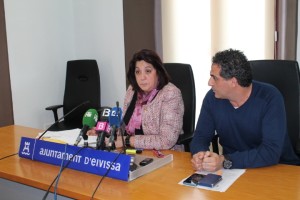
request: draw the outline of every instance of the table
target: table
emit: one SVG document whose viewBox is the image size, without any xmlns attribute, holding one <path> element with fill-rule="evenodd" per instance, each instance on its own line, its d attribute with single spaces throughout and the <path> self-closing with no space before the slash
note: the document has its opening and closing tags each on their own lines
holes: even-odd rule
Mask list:
<svg viewBox="0 0 300 200">
<path fill-rule="evenodd" d="M 193 173 L 190 161 L 190 153 L 185 152 L 167 151 L 163 151 L 164 154 L 173 154 L 174 158 L 173 162 L 139 178 L 130 182 L 127 182 L 106 177 L 103 181 L 95 194 L 94 199 L 109 199 L 113 200 L 120 199 L 124 200 L 131 199 L 159 200 L 163 199 L 182 200 L 198 199 L 205 200 L 222 199 L 227 200 L 233 200 L 278 199 L 291 200 L 300 199 L 300 167 L 280 164 L 275 166 L 253 169 L 247 169 L 245 173 L 225 192 L 217 192 L 194 188 L 177 184 L 179 181 Z M 60 167 L 22 158 L 17 155 L 5 159 L 0 160 L 0 178 L 5 179 L 40 189 L 46 190 L 57 175 Z M 65 169 L 60 178 L 57 192 L 61 195 L 75 199 L 90 199 L 101 177 L 96 175 L 70 169 Z M 20 140 L 22 136 L 31 137 L 35 137 L 41 130 L 15 125 L 0 128 L 0 158 L 18 152 Z M 152 155 L 151 152 L 144 151 L 143 154 L 147 154 Z"/>
</svg>

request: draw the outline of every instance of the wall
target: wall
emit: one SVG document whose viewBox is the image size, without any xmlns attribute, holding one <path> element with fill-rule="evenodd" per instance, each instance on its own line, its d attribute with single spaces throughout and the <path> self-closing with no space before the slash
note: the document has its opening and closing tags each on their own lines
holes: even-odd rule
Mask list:
<svg viewBox="0 0 300 200">
<path fill-rule="evenodd" d="M 299 21 L 300 17 L 300 3 L 298 3 L 298 29 L 297 44 L 297 56 L 296 54 L 298 63 L 300 63 L 300 29 L 299 31 L 300 23 L 300 19 Z"/>
<path fill-rule="evenodd" d="M 155 1 L 151 0 L 124 0 L 123 3 L 124 30 L 125 59 L 126 69 L 126 72 L 129 67 L 129 63 L 132 58 L 132 56 L 137 50 L 144 49 L 149 49 L 156 50 L 156 45 L 155 41 L 157 37 L 155 37 L 155 26 L 157 22 L 155 19 L 156 16 Z M 129 84 L 127 81 L 127 85 Z"/>
<path fill-rule="evenodd" d="M 25 1 L 11 0 L 4 0 L 7 34 L 11 84 L 15 124 L 39 128 L 44 128 L 54 121 L 53 114 L 49 111 L 45 111 L 44 108 L 50 105 L 61 104 L 63 99 L 65 80 L 66 63 L 68 60 L 89 58 L 97 60 L 99 67 L 101 79 L 101 101 L 102 105 L 114 106 L 116 101 L 120 101 L 120 105 L 122 105 L 125 92 L 125 82 L 123 26 L 122 0 L 91 0 L 87 1 L 83 0 L 46 0 L 42 1 L 38 0 L 29 0 Z"/>
<path fill-rule="evenodd" d="M 97 60 L 101 73 L 102 105 L 114 106 L 117 100 L 122 105 L 125 89 L 125 62 L 122 0 L 63 0 L 29 0 L 25 1 L 11 0 L 4 0 L 5 8 L 10 68 L 15 124 L 41 128 L 53 121 L 53 114 L 43 109 L 47 106 L 61 103 L 63 97 L 66 61 L 71 59 L 92 58 Z M 197 113 L 199 112 L 203 97 L 208 89 L 207 82 L 209 77 L 210 63 L 212 52 L 210 27 L 211 1 L 189 1 L 188 5 L 186 1 L 174 0 L 162 0 L 163 51 L 163 62 L 183 62 L 190 63 L 194 69 L 197 97 Z M 257 55 L 258 51 L 250 52 L 246 50 L 249 59 L 263 59 L 265 55 Z M 274 0 L 261 1 L 257 0 L 252 3 L 262 3 L 261 8 L 268 8 L 264 5 Z M 253 11 L 243 9 L 245 13 L 250 12 L 249 17 L 253 16 Z M 258 23 L 264 20 L 256 22 L 256 27 L 261 27 Z M 179 25 L 179 30 L 175 29 L 175 25 Z M 249 37 L 249 41 L 254 41 L 253 37 Z M 233 12 L 239 8 L 232 7 Z M 193 3 L 201 4 L 196 7 Z M 246 31 L 251 35 L 253 31 Z M 224 47 L 233 43 L 227 43 Z M 298 50 L 298 61 L 300 55 Z"/>
<path fill-rule="evenodd" d="M 8 55 L 7 46 L 6 28 L 5 23 L 4 4 L 4 0 L 0 0 L 0 103 L 0 127 L 14 124 L 13 113 L 12 104 L 12 100 L 9 71 Z"/>
</svg>

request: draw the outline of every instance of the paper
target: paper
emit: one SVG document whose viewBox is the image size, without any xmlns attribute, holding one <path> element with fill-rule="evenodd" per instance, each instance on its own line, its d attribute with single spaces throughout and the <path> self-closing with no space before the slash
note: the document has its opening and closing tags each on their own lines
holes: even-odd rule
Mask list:
<svg viewBox="0 0 300 200">
<path fill-rule="evenodd" d="M 56 131 L 49 131 L 45 133 L 45 135 L 40 139 L 42 140 L 59 143 L 66 143 L 73 146 L 79 134 L 81 129 L 70 129 L 72 130 Z M 93 147 L 97 146 L 96 145 L 97 136 L 88 136 L 88 142 L 89 146 Z M 84 140 L 82 139 L 78 145 L 79 146 L 83 146 Z M 43 133 L 39 133 L 37 137 L 38 137 Z"/>
<path fill-rule="evenodd" d="M 219 171 L 215 174 L 222 174 L 222 180 L 212 188 L 208 187 L 198 186 L 191 186 L 183 184 L 183 181 L 190 176 L 186 177 L 179 182 L 178 184 L 187 186 L 191 187 L 195 187 L 203 189 L 215 191 L 224 192 L 246 171 L 247 170 L 243 169 L 222 169 L 221 172 Z M 199 171 L 195 173 L 197 173 L 206 175 L 207 174 L 211 172 Z"/>
</svg>

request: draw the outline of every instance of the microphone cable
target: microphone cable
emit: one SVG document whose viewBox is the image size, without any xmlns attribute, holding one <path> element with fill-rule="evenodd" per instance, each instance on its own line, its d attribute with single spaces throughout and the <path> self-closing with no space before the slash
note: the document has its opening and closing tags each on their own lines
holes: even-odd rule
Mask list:
<svg viewBox="0 0 300 200">
<path fill-rule="evenodd" d="M 90 103 L 90 101 L 88 100 L 84 102 L 83 102 L 74 108 L 65 115 L 60 118 L 56 121 L 41 134 L 37 139 L 38 140 L 39 140 L 43 137 L 41 136 L 44 136 L 46 132 L 48 132 L 50 128 L 51 128 L 62 119 L 69 115 L 70 114 L 75 110 L 84 105 Z M 18 155 L 18 153 L 13 153 L 13 154 L 6 156 L 5 156 L 1 158 L 0 159 L 1 160 L 8 158 L 15 155 Z"/>
<path fill-rule="evenodd" d="M 0 159 L 1 160 L 11 157 L 15 155 L 18 155 L 18 153 L 13 153 L 15 154 L 8 155 L 1 158 Z"/>
<path fill-rule="evenodd" d="M 62 169 L 61 169 L 59 173 L 52 182 L 49 186 L 42 200 L 46 200 L 47 197 L 49 193 L 51 188 L 54 183 L 59 177 L 63 170 L 68 167 L 68 166 L 75 157 L 75 156 L 79 154 L 81 150 L 82 150 L 87 147 L 81 147 L 71 158 Z"/>
<path fill-rule="evenodd" d="M 100 185 L 105 177 L 107 177 L 108 173 L 109 173 L 112 166 L 117 160 L 121 154 L 126 153 L 122 151 L 120 151 L 117 155 L 116 157 L 112 162 L 110 166 L 107 170 L 105 174 L 102 176 L 95 189 L 91 197 L 91 200 L 95 199 L 94 198 L 94 194 L 95 195 Z"/>
<path fill-rule="evenodd" d="M 90 101 L 86 101 L 78 105 L 71 110 L 66 114 L 64 115 L 56 121 L 41 134 L 37 139 L 40 140 L 45 134 L 47 132 L 56 124 L 64 118 L 66 117 L 74 111 L 80 107 L 86 104 L 90 103 Z"/>
<path fill-rule="evenodd" d="M 120 124 L 119 129 L 121 136 L 122 143 L 123 149 L 124 154 L 126 152 L 126 148 L 124 135 L 123 128 L 125 129 L 125 128 L 121 126 L 123 126 L 123 122 L 121 120 L 121 116 L 119 107 L 119 103 L 117 100 L 116 105 L 118 114 L 117 112 L 117 114 Z"/>
<path fill-rule="evenodd" d="M 168 150 L 172 150 L 177 144 L 175 142 L 175 144 L 168 149 Z"/>
<path fill-rule="evenodd" d="M 57 200 L 57 188 L 60 177 L 62 172 L 63 166 L 64 161 L 66 157 L 67 147 L 68 144 L 66 142 L 65 146 L 65 150 L 64 153 L 60 167 L 60 168 L 57 179 L 56 178 L 56 183 L 54 189 L 54 200 Z"/>
</svg>

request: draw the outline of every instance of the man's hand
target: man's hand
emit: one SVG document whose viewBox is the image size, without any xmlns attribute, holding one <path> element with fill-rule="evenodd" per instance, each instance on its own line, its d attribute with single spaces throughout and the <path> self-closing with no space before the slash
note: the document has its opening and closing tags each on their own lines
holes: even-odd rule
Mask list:
<svg viewBox="0 0 300 200">
<path fill-rule="evenodd" d="M 193 155 L 193 157 L 191 161 L 192 163 L 193 168 L 198 171 L 205 170 L 203 171 L 214 172 L 222 168 L 224 159 L 224 157 L 213 152 L 207 151 L 205 152 L 199 152 Z"/>
<path fill-rule="evenodd" d="M 193 168 L 197 171 L 199 171 L 203 170 L 203 168 L 202 163 L 203 165 L 203 160 L 205 153 L 206 152 L 203 151 L 199 152 L 193 155 L 193 157 L 191 161 L 192 163 Z"/>
</svg>

